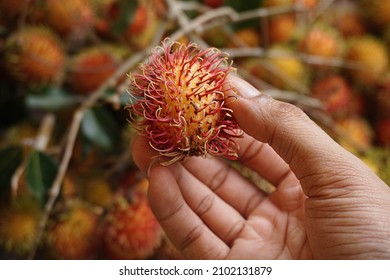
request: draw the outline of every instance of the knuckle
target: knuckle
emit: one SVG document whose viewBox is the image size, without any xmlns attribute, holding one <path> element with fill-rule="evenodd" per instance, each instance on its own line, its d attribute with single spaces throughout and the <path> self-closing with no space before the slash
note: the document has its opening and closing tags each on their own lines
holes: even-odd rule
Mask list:
<svg viewBox="0 0 390 280">
<path fill-rule="evenodd" d="M 206 195 L 200 202 L 198 206 L 195 211 L 198 215 L 200 217 L 204 216 L 205 214 L 209 212 L 213 205 L 215 200 L 215 195 L 214 193 L 212 194 Z"/>
<path fill-rule="evenodd" d="M 270 104 L 270 113 L 271 117 L 279 120 L 292 119 L 303 118 L 307 118 L 306 114 L 299 108 L 296 106 L 292 104 L 275 100 L 274 100 L 268 104 Z"/>
</svg>

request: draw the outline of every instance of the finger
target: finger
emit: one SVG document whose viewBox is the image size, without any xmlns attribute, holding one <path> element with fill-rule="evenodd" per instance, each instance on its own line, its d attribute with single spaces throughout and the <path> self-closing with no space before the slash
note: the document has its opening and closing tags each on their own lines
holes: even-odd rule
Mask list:
<svg viewBox="0 0 390 280">
<path fill-rule="evenodd" d="M 155 166 L 151 169 L 150 176 L 149 198 L 151 207 L 155 215 L 168 237 L 176 247 L 183 253 L 185 257 L 192 259 L 222 259 L 228 254 L 229 248 L 223 241 L 214 234 L 192 210 L 187 204 L 182 196 L 178 185 L 175 178 L 168 168 L 160 166 Z"/>
<path fill-rule="evenodd" d="M 270 182 L 277 188 L 278 192 L 270 195 L 269 198 L 281 209 L 288 211 L 292 211 L 300 207 L 304 198 L 303 192 L 299 182 L 295 175 L 291 170 L 287 163 L 266 143 L 260 142 L 248 135 L 246 135 L 239 141 L 240 149 L 238 155 L 241 162 L 262 176 L 262 177 Z"/>
<path fill-rule="evenodd" d="M 175 164 L 169 167 L 169 168 L 175 177 L 184 199 L 190 208 L 198 215 L 211 231 L 221 238 L 229 247 L 243 229 L 246 221 L 240 213 L 215 193 L 209 187 L 199 180 L 198 176 L 191 173 L 181 164 Z M 190 158 L 186 161 L 190 167 L 194 166 L 200 158 Z M 203 159 L 203 161 L 209 161 L 207 160 Z"/>
<path fill-rule="evenodd" d="M 288 165 L 267 143 L 263 143 L 246 134 L 245 133 L 243 138 L 236 141 L 239 143 L 240 149 L 238 153 L 238 160 L 259 174 L 265 179 L 277 187 L 287 183 L 292 184 L 296 184 L 298 181 Z"/>
<path fill-rule="evenodd" d="M 247 218 L 252 211 L 264 198 L 265 194 L 260 191 L 254 185 L 244 178 L 234 169 L 224 161 L 215 158 L 205 159 L 197 157 L 193 157 L 183 162 L 183 164 L 188 171 L 192 173 L 194 177 L 198 178 L 204 185 L 208 186 L 208 189 L 215 193 L 224 201 L 239 212 L 243 217 Z M 221 214 L 217 214 L 218 217 Z"/>
<path fill-rule="evenodd" d="M 140 135 L 136 135 L 133 140 L 131 152 L 132 152 L 132 156 L 135 163 L 143 174 L 148 175 L 148 170 L 152 162 L 153 157 L 156 155 L 156 152 L 154 151 L 153 150 L 149 144 L 148 140 L 144 137 Z"/>
<path fill-rule="evenodd" d="M 233 111 L 234 116 L 243 130 L 254 138 L 271 146 L 290 167 L 300 181 L 306 196 L 317 196 L 329 191 L 325 188 L 334 185 L 339 187 L 346 178 L 349 180 L 355 178 L 356 174 L 362 174 L 359 169 L 363 167 L 355 157 L 343 149 L 311 120 L 302 110 L 293 105 L 275 100 L 268 96 L 260 93 L 248 83 L 237 77 L 230 75 L 229 80 L 233 88 L 237 90 L 239 95 L 237 100 L 228 104 Z M 359 180 L 366 180 L 362 176 Z"/>
</svg>

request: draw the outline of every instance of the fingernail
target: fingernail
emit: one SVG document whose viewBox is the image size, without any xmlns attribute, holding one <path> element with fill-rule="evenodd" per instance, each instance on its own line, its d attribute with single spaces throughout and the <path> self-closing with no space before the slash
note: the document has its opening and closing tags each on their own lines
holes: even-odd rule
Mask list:
<svg viewBox="0 0 390 280">
<path fill-rule="evenodd" d="M 250 84 L 237 76 L 230 74 L 227 78 L 231 85 L 233 89 L 236 89 L 236 93 L 241 96 L 245 98 L 251 98 L 262 95 L 262 93 Z"/>
</svg>

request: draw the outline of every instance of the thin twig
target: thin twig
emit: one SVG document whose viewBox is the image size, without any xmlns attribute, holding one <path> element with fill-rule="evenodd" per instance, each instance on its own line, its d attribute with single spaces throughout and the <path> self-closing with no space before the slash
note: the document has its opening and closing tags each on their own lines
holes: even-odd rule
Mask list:
<svg viewBox="0 0 390 280">
<path fill-rule="evenodd" d="M 228 17 L 234 20 L 237 15 L 237 13 L 232 8 L 228 7 L 225 6 L 217 9 L 211 10 L 199 16 L 194 19 L 185 27 L 178 30 L 170 36 L 174 41 L 177 40 L 182 37 L 199 28 L 205 23 L 211 20 L 215 20 L 216 18 L 223 17 Z"/>
<path fill-rule="evenodd" d="M 362 68 L 361 64 L 356 62 L 347 60 L 337 57 L 326 57 L 301 53 L 291 52 L 280 50 L 269 50 L 262 48 L 258 47 L 256 48 L 238 48 L 240 49 L 233 48 L 229 48 L 221 49 L 222 52 L 228 53 L 230 57 L 234 58 L 239 57 L 261 57 L 266 58 L 289 59 L 297 59 L 305 63 L 312 65 L 321 65 L 326 66 L 339 67 L 351 69 L 358 70 Z"/>
<path fill-rule="evenodd" d="M 187 29 L 190 23 L 190 20 L 181 8 L 181 6 L 177 0 L 166 0 L 169 7 L 170 15 L 170 17 L 176 20 L 181 28 L 181 30 Z M 201 38 L 195 34 L 193 33 L 189 33 L 190 40 L 196 43 L 201 46 L 201 47 L 206 48 L 208 47 L 207 43 Z M 195 28 L 196 33 L 197 32 L 203 32 L 200 27 L 202 27 L 200 25 Z"/>
<path fill-rule="evenodd" d="M 33 150 L 45 151 L 51 138 L 54 125 L 55 121 L 55 117 L 51 112 L 43 117 L 38 133 L 36 137 L 32 146 Z M 27 155 L 22 162 L 18 167 L 13 174 L 11 178 L 11 194 L 14 199 L 17 195 L 19 184 L 20 179 L 24 172 L 27 166 L 29 156 Z"/>
</svg>

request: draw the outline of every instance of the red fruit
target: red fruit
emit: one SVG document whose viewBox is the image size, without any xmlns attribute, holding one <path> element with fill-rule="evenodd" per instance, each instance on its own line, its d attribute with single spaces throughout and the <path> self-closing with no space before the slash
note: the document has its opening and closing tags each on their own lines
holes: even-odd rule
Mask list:
<svg viewBox="0 0 390 280">
<path fill-rule="evenodd" d="M 270 43 L 275 44 L 279 43 L 281 44 L 289 42 L 292 39 L 297 27 L 295 15 L 291 14 L 283 14 L 270 18 L 269 21 L 269 35 Z"/>
<path fill-rule="evenodd" d="M 283 45 L 276 45 L 269 49 L 270 52 L 275 54 L 279 53 L 283 55 L 279 56 L 272 56 L 267 59 L 266 72 L 266 76 L 265 81 L 271 84 L 276 87 L 285 89 L 289 90 L 294 89 L 294 90 L 303 91 L 305 90 L 305 86 L 308 80 L 308 72 L 305 66 L 301 60 L 294 55 L 295 51 L 287 46 Z"/>
<path fill-rule="evenodd" d="M 364 36 L 356 37 L 350 40 L 348 49 L 346 53 L 345 58 L 361 65 L 360 69 L 352 69 L 348 72 L 354 80 L 358 83 L 363 85 L 368 86 L 372 85 L 376 83 L 381 79 L 388 69 L 389 65 L 389 57 L 388 53 L 387 48 L 383 41 L 369 35 Z"/>
<path fill-rule="evenodd" d="M 113 192 L 109 183 L 105 177 L 95 174 L 91 174 L 93 175 L 88 177 L 83 185 L 83 196 L 85 200 L 94 205 L 99 206 L 104 208 L 108 207 L 111 203 L 113 198 Z"/>
<path fill-rule="evenodd" d="M 120 62 L 120 58 L 116 57 L 110 47 L 106 46 L 102 46 L 100 47 L 93 47 L 82 50 L 75 55 L 70 63 L 69 72 L 67 79 L 70 87 L 75 93 L 88 94 L 95 90 L 115 72 Z"/>
<path fill-rule="evenodd" d="M 148 63 L 140 66 L 140 74 L 134 74 L 131 78 L 131 93 L 137 102 L 129 106 L 132 114 L 144 118 L 133 122 L 147 136 L 151 145 L 160 155 L 168 158 L 168 164 L 188 156 L 204 156 L 208 154 L 235 159 L 237 155 L 238 146 L 234 140 L 242 134 L 238 130 L 238 125 L 232 117 L 231 111 L 224 106 L 226 99 L 224 94 L 230 87 L 225 78 L 230 70 L 226 55 L 214 49 L 201 50 L 196 44 L 182 45 L 177 42 L 164 41 L 162 47 L 156 48 L 149 58 Z"/>
<path fill-rule="evenodd" d="M 384 82 L 379 85 L 379 87 L 374 94 L 375 98 L 376 111 L 376 115 L 382 117 L 390 117 L 390 81 L 389 77 L 387 77 Z"/>
<path fill-rule="evenodd" d="M 370 23 L 373 23 L 376 27 L 380 28 L 384 28 L 390 24 L 390 3 L 389 1 L 379 0 L 361 0 L 357 2 L 359 2 L 360 8 L 362 12 Z"/>
<path fill-rule="evenodd" d="M 53 34 L 51 30 L 46 28 L 33 26 L 28 26 L 12 34 L 7 40 L 5 46 L 5 64 L 10 73 L 19 81 L 30 84 L 45 84 L 54 81 L 62 74 L 65 61 L 65 53 L 57 37 Z"/>
<path fill-rule="evenodd" d="M 266 78 L 266 72 L 263 66 L 263 62 L 262 58 L 256 57 L 249 57 L 251 58 L 246 58 L 240 62 L 240 68 L 245 70 L 247 72 L 255 77 L 262 79 Z"/>
<path fill-rule="evenodd" d="M 68 0 L 64 1 L 60 0 L 45 0 L 45 6 L 46 20 L 50 26 L 63 36 L 74 38 L 80 38 L 84 37 L 89 30 L 93 27 L 94 19 L 95 15 L 90 1 L 88 0 Z"/>
<path fill-rule="evenodd" d="M 128 29 L 126 33 L 128 35 L 134 35 L 142 33 L 148 25 L 148 19 L 147 10 L 145 6 L 140 4 L 135 12 L 134 17 L 130 25 L 129 25 Z"/>
<path fill-rule="evenodd" d="M 241 40 L 243 44 L 249 47 L 258 47 L 260 44 L 260 35 L 258 31 L 256 29 L 252 28 L 241 28 L 235 32 L 235 34 L 239 40 Z M 230 46 L 233 44 L 229 44 Z"/>
<path fill-rule="evenodd" d="M 128 203 L 126 199 L 122 196 L 117 199 L 113 207 L 108 214 L 105 221 L 104 234 L 104 244 L 106 251 L 108 257 L 112 259 L 147 259 L 153 256 L 158 247 L 161 245 L 162 231 L 150 208 L 146 195 L 140 192 L 133 195 L 133 199 L 132 203 Z"/>
<path fill-rule="evenodd" d="M 340 56 L 342 52 L 342 46 L 340 37 L 337 31 L 329 26 L 317 24 L 307 32 L 300 42 L 300 48 L 302 51 L 312 55 L 315 55 L 325 57 L 331 57 Z"/>
<path fill-rule="evenodd" d="M 0 248 L 4 249 L 8 252 L 20 256 L 25 255 L 30 252 L 33 248 L 39 224 L 40 214 L 39 206 L 34 202 L 29 199 L 22 197 L 13 202 L 10 206 L 0 209 Z"/>
<path fill-rule="evenodd" d="M 376 132 L 376 136 L 379 143 L 381 145 L 390 147 L 390 118 L 384 118 L 386 119 L 381 119 L 376 122 L 376 128 L 375 126 Z"/>
<path fill-rule="evenodd" d="M 337 75 L 334 75 L 321 79 L 315 82 L 312 87 L 312 95 L 322 101 L 323 101 L 326 107 L 325 109 L 328 113 L 332 114 L 345 113 L 351 100 L 352 92 L 350 87 L 346 80 L 341 76 Z"/>
<path fill-rule="evenodd" d="M 362 36 L 366 31 L 366 26 L 364 21 L 361 15 L 362 14 L 357 8 L 356 3 L 341 1 L 343 2 L 332 4 L 331 11 L 333 17 L 332 21 L 337 30 L 345 37 Z"/>
<path fill-rule="evenodd" d="M 106 35 L 111 32 L 110 28 L 113 23 L 117 20 L 120 15 L 120 3 L 115 0 L 106 0 L 106 2 L 103 2 L 100 13 L 100 15 L 96 22 L 96 27 L 99 32 Z M 148 25 L 148 12 L 146 6 L 142 4 L 139 4 L 134 12 L 133 18 L 132 18 L 124 32 L 125 36 L 129 36 L 142 33 L 146 29 Z"/>
<path fill-rule="evenodd" d="M 95 28 L 101 36 L 111 38 L 117 39 L 118 36 L 126 42 L 138 48 L 143 48 L 147 46 L 155 36 L 155 32 L 159 23 L 157 15 L 164 10 L 164 4 L 157 0 L 151 1 L 141 2 L 137 5 L 133 15 L 129 23 L 121 28 L 120 29 L 120 34 L 114 34 L 113 32 L 118 30 L 118 28 L 113 28 L 120 16 L 120 3 L 116 0 L 106 0 L 98 6 L 98 15 L 94 24 Z M 159 7 L 163 10 L 156 11 Z"/>
<path fill-rule="evenodd" d="M 220 7 L 224 4 L 224 0 L 204 0 L 204 4 L 212 8 L 216 8 Z"/>
<path fill-rule="evenodd" d="M 340 136 L 339 142 L 343 147 L 352 152 L 356 152 L 366 150 L 372 146 L 373 136 L 374 135 L 373 130 L 371 126 L 366 119 L 358 116 L 349 116 L 337 119 L 336 122 L 344 132 L 345 134 Z"/>
<path fill-rule="evenodd" d="M 62 213 L 54 220 L 52 225 L 49 229 L 47 235 L 47 240 L 49 248 L 58 259 L 94 259 L 98 246 L 99 235 L 97 230 L 98 220 L 98 215 L 87 207 L 82 205 L 76 205 L 64 213 Z"/>
<path fill-rule="evenodd" d="M 218 48 L 222 48 L 227 46 L 231 41 L 231 39 L 227 33 L 223 32 L 221 32 L 220 28 L 214 27 L 216 28 L 211 28 L 205 31 L 203 35 L 203 37 L 207 42 L 209 45 Z"/>
</svg>

